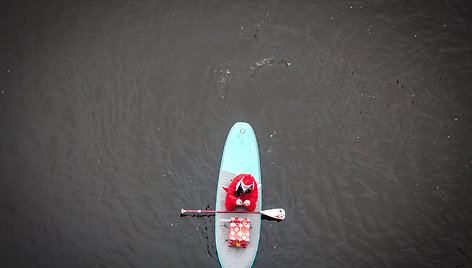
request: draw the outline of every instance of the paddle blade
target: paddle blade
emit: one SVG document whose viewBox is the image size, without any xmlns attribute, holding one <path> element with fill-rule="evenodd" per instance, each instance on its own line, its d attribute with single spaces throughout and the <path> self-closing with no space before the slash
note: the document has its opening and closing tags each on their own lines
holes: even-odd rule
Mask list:
<svg viewBox="0 0 472 268">
<path fill-rule="evenodd" d="M 261 214 L 280 220 L 286 219 L 285 218 L 285 210 L 281 208 L 276 208 L 278 209 L 272 209 L 261 211 Z"/>
</svg>

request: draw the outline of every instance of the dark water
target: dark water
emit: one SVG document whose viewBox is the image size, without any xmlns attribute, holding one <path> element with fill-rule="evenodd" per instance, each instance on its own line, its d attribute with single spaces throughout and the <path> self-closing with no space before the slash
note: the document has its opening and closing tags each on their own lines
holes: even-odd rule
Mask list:
<svg viewBox="0 0 472 268">
<path fill-rule="evenodd" d="M 214 208 L 219 165 L 226 135 L 235 121 L 248 121 L 254 128 L 260 144 L 264 209 L 284 207 L 288 216 L 283 222 L 263 221 L 261 239 L 254 267 L 472 267 L 472 1 L 48 1 L 2 1 L 0 8 L 0 127 L 1 169 L 0 200 L 0 262 L 3 267 L 219 267 L 214 240 L 214 217 L 180 217 L 180 209 Z"/>
</svg>

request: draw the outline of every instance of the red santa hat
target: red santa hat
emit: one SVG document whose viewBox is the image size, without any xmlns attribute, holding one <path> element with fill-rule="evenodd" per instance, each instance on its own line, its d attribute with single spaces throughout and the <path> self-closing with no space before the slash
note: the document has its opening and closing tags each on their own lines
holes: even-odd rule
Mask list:
<svg viewBox="0 0 472 268">
<path fill-rule="evenodd" d="M 249 187 L 251 187 L 252 186 L 254 179 L 251 175 L 246 175 L 241 179 L 240 183 L 241 181 L 241 186 L 245 192 Z"/>
</svg>

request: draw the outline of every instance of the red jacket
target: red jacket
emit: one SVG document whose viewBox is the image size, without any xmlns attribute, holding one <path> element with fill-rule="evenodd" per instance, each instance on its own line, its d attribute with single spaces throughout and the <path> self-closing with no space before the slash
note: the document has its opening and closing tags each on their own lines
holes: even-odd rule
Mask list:
<svg viewBox="0 0 472 268">
<path fill-rule="evenodd" d="M 236 201 L 238 198 L 241 199 L 244 203 L 245 199 L 250 201 L 250 206 L 246 207 L 249 210 L 254 210 L 256 206 L 256 202 L 258 198 L 258 189 L 257 184 L 253 177 L 251 175 L 247 174 L 240 174 L 233 179 L 227 190 L 225 189 L 227 192 L 225 203 L 227 209 L 230 210 L 234 209 L 236 205 Z M 249 176 L 251 177 L 253 182 L 252 183 L 251 191 L 249 193 L 245 194 L 243 193 L 238 197 L 235 194 L 239 181 L 245 176 Z"/>
</svg>

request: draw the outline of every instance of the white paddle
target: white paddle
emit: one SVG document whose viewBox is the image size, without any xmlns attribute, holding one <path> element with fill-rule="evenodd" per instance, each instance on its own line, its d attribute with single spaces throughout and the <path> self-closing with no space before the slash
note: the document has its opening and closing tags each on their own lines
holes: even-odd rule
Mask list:
<svg viewBox="0 0 472 268">
<path fill-rule="evenodd" d="M 272 209 L 261 211 L 225 211 L 205 210 L 189 210 L 181 209 L 181 214 L 190 213 L 256 213 L 260 214 L 279 220 L 283 220 L 285 217 L 285 210 L 281 208 L 276 208 L 278 209 Z"/>
</svg>

